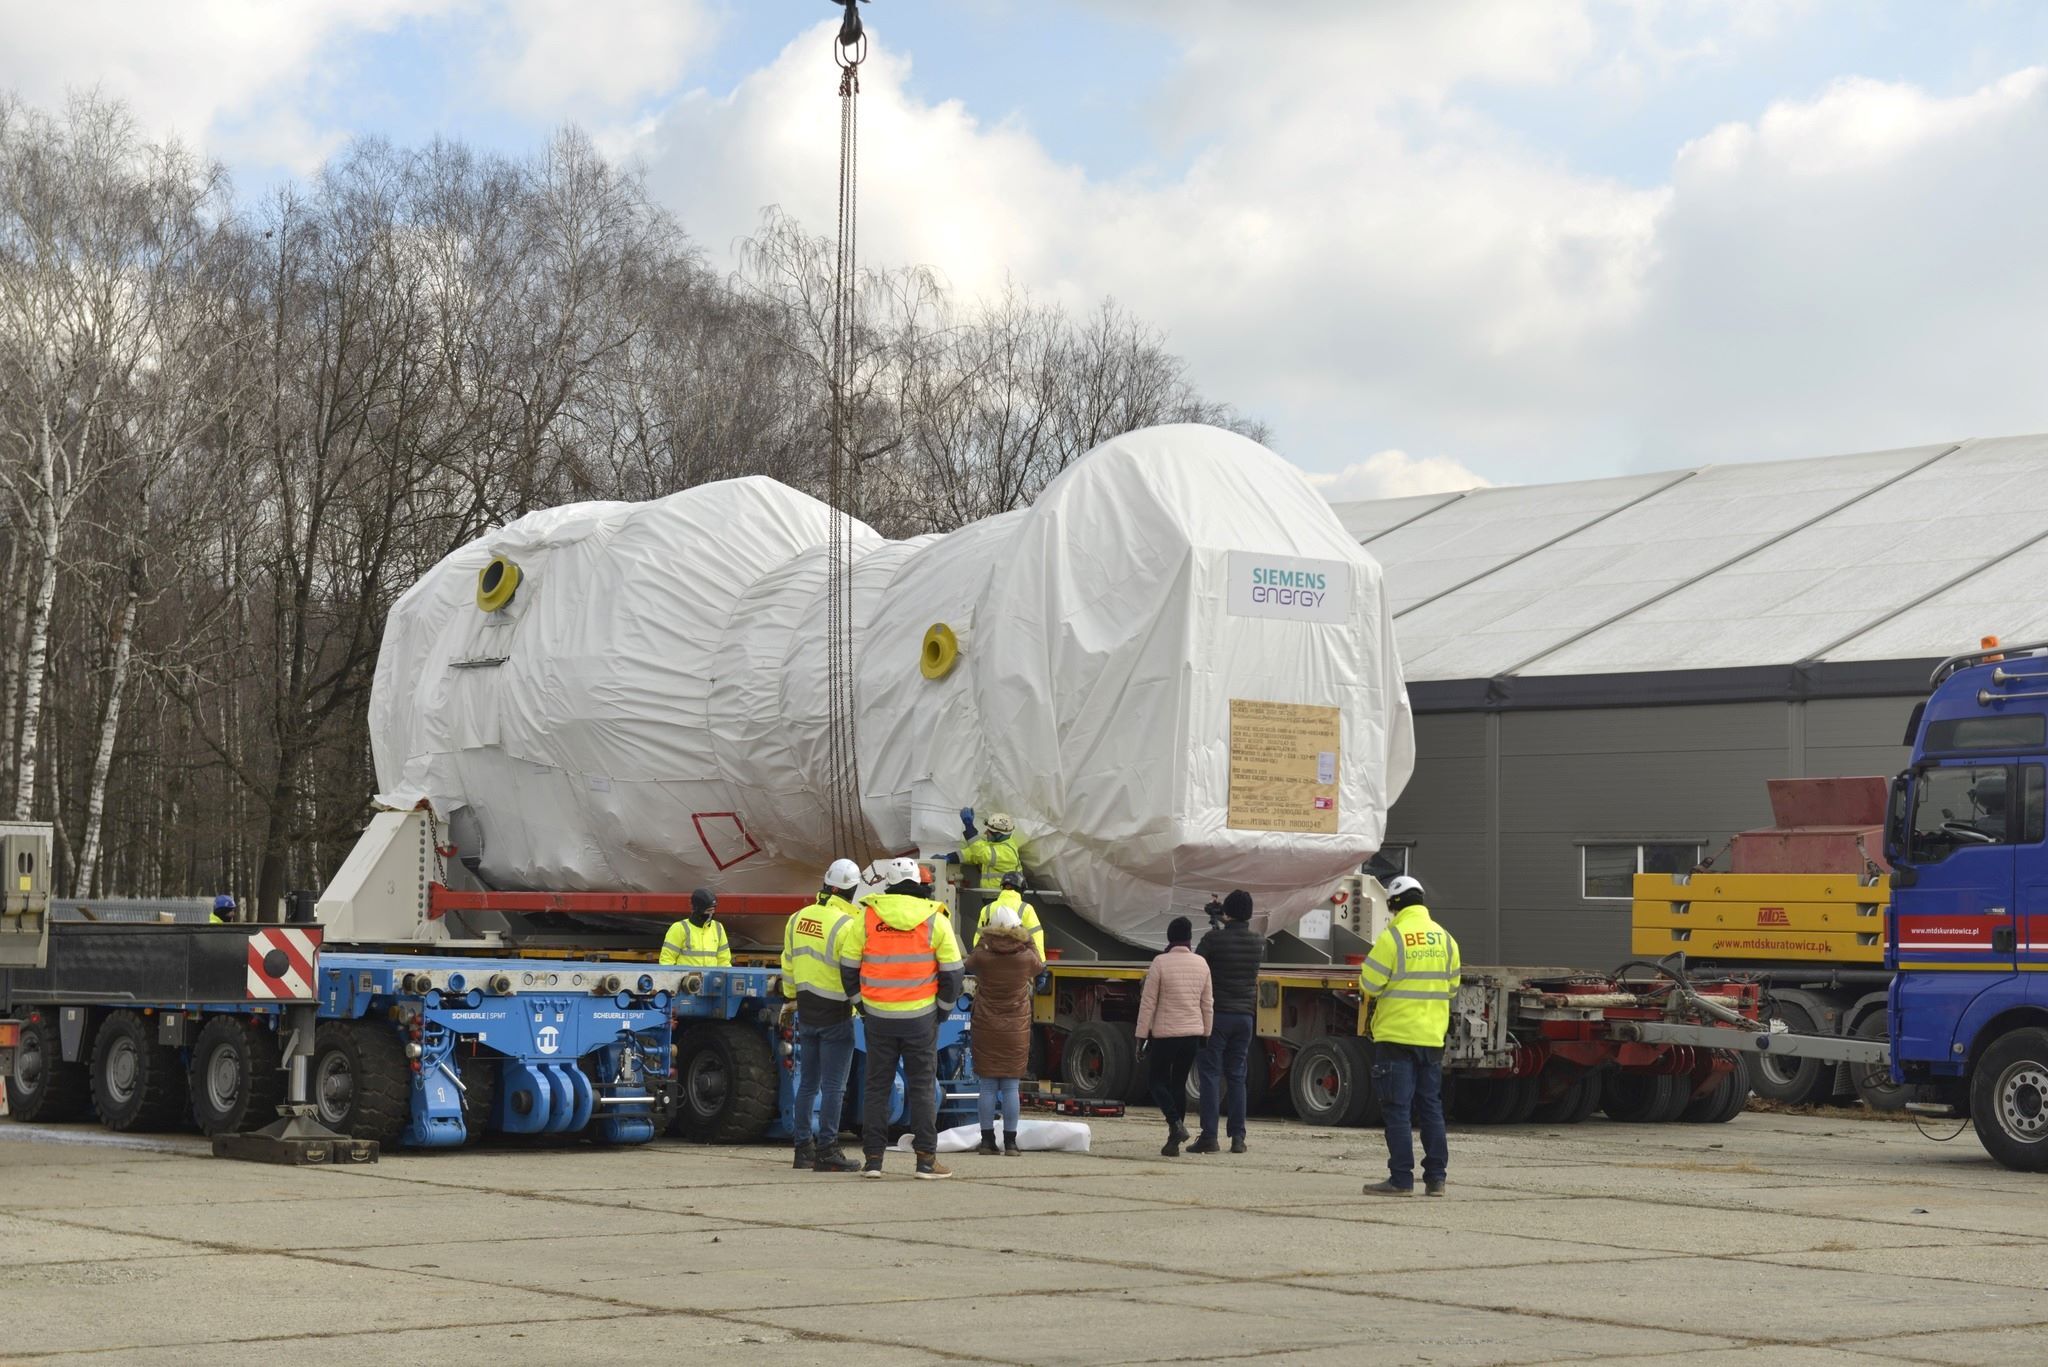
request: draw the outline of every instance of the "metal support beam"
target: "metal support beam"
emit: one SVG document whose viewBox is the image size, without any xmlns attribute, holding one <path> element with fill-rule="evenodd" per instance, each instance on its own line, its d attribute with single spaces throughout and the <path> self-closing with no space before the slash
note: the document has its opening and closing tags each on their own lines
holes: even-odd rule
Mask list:
<svg viewBox="0 0 2048 1367">
<path fill-rule="evenodd" d="M 1610 1027 L 1615 1038 L 1654 1044 L 1671 1044 L 1837 1062 L 1885 1064 L 1891 1061 L 1888 1042 L 1839 1036 L 1822 1036 L 1652 1022 L 1618 1021 Z"/>
</svg>

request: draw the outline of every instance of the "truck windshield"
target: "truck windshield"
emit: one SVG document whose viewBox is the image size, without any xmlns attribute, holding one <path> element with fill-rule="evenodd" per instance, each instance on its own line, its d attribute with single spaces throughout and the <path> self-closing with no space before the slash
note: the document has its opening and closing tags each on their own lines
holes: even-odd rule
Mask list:
<svg viewBox="0 0 2048 1367">
<path fill-rule="evenodd" d="M 1955 766 L 1922 769 L 1915 777 L 1911 839 L 1908 851 L 1908 862 L 1919 864 L 1939 862 L 1962 846 L 2008 843 L 2007 805 L 2011 771 L 2006 767 Z"/>
</svg>

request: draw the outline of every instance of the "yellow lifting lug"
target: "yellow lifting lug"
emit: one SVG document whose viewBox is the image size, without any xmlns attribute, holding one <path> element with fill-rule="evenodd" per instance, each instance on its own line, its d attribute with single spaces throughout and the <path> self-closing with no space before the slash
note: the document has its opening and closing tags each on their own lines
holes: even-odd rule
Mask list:
<svg viewBox="0 0 2048 1367">
<path fill-rule="evenodd" d="M 479 571 L 476 598 L 479 609 L 487 613 L 499 611 L 510 604 L 521 582 L 521 572 L 516 563 L 504 556 L 496 556 Z"/>
<path fill-rule="evenodd" d="M 929 627 L 923 638 L 920 660 L 921 673 L 928 679 L 938 680 L 947 676 L 955 666 L 959 653 L 959 644 L 955 633 L 943 622 Z"/>
</svg>

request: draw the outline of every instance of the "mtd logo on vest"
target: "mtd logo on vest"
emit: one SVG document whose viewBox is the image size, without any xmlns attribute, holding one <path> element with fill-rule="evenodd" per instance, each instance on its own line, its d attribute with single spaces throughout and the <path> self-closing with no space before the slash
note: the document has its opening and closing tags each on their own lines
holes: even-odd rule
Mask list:
<svg viewBox="0 0 2048 1367">
<path fill-rule="evenodd" d="M 1231 550 L 1228 554 L 1228 609 L 1231 615 L 1288 619 L 1338 624 L 1348 621 L 1351 601 L 1351 567 L 1347 562 L 1315 560 Z"/>
</svg>

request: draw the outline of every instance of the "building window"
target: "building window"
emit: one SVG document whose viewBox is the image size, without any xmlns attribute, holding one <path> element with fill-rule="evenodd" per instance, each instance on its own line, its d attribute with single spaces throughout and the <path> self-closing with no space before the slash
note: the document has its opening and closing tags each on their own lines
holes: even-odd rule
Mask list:
<svg viewBox="0 0 2048 1367">
<path fill-rule="evenodd" d="M 1582 845 L 1582 891 L 1585 898 L 1593 900 L 1632 900 L 1633 878 L 1636 873 L 1677 874 L 1690 872 L 1700 861 L 1702 848 L 1698 843 L 1656 842 L 1652 843 L 1590 843 Z"/>
</svg>

